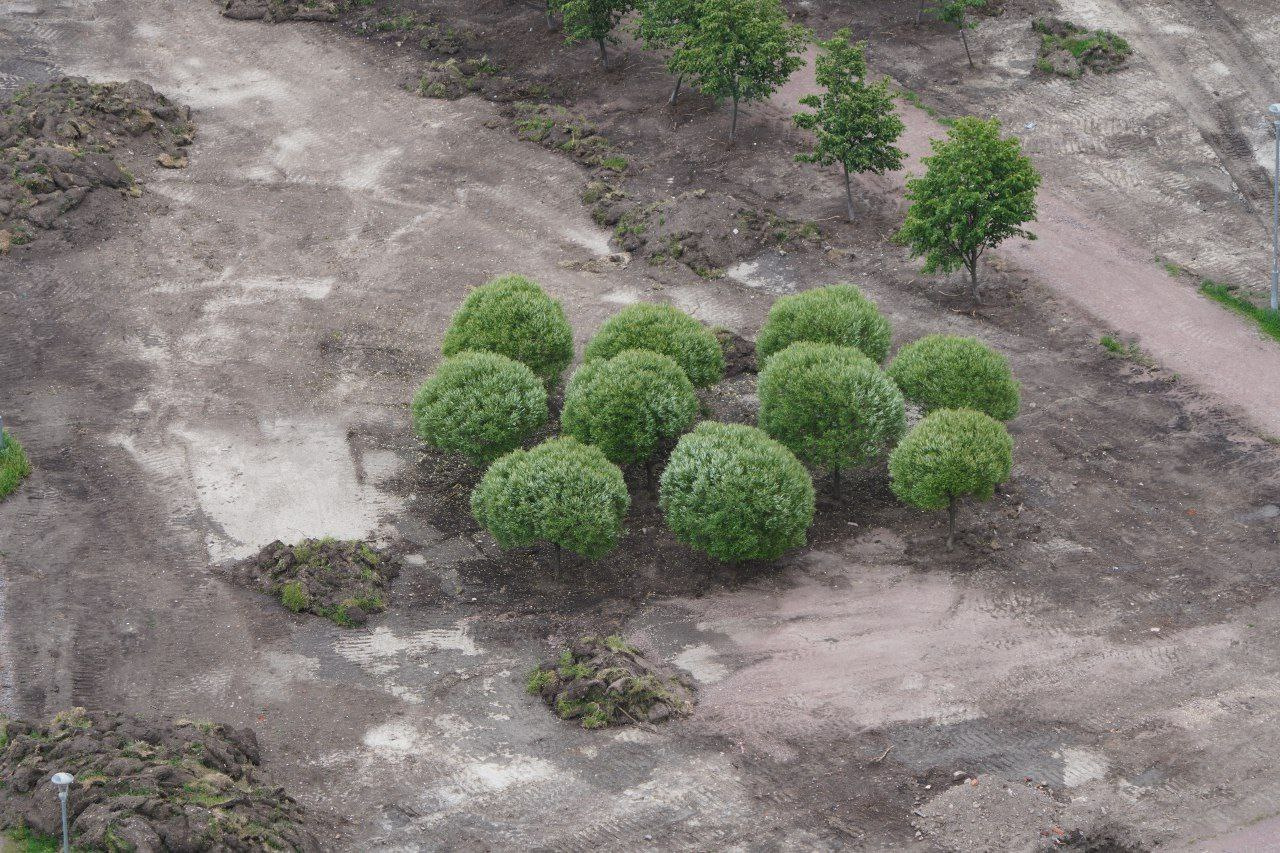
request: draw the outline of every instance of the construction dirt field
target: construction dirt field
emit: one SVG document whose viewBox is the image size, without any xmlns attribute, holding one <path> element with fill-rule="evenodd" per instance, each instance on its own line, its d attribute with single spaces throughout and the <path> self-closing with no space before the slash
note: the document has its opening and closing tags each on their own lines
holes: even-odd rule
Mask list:
<svg viewBox="0 0 1280 853">
<path fill-rule="evenodd" d="M 891 238 L 903 219 L 900 174 L 860 182 L 851 225 L 836 172 L 793 161 L 805 140 L 789 119 L 813 72 L 744 112 L 736 147 L 726 148 L 727 111 L 694 92 L 667 107 L 671 82 L 659 59 L 625 38 L 603 70 L 592 45 L 566 46 L 535 0 L 382 0 L 349 4 L 332 22 L 233 20 L 213 0 L 0 0 L 0 96 L 65 75 L 145 83 L 190 111 L 196 131 L 179 168 L 159 168 L 152 148 L 121 146 L 142 194 L 98 188 L 54 227 L 0 255 L 0 417 L 29 453 L 34 473 L 0 505 L 0 711 L 34 720 L 77 706 L 253 728 L 269 776 L 298 801 L 322 850 L 1262 851 L 1280 849 L 1280 343 L 1197 293 L 1205 277 L 1260 295 L 1268 282 L 1271 135 L 1261 116 L 1280 95 L 1280 3 L 1263 0 L 1009 0 L 968 34 L 974 69 L 953 27 L 916 20 L 918 0 L 787 0 L 793 16 L 824 38 L 845 25 L 870 42 L 870 63 L 924 107 L 902 106 L 913 156 L 949 115 L 999 115 L 1043 172 L 1041 240 L 1002 249 L 986 266 L 986 301 L 972 309 L 962 278 L 927 275 Z M 935 331 L 977 336 L 1007 355 L 1022 389 L 1011 477 L 989 502 L 964 505 L 955 551 L 945 551 L 946 517 L 898 504 L 881 463 L 830 495 L 822 482 L 809 543 L 770 565 L 724 566 L 674 541 L 650 492 L 636 483 L 621 547 L 595 564 L 569 559 L 558 579 L 538 550 L 501 551 L 470 515 L 468 495 L 480 472 L 425 448 L 410 429 L 409 401 L 437 364 L 448 319 L 470 289 L 503 272 L 530 276 L 563 303 L 581 349 L 604 319 L 630 303 L 662 300 L 751 342 L 777 296 L 837 282 L 856 282 L 893 323 L 893 348 Z M 583 635 L 619 635 L 692 677 L 698 702 L 687 718 L 591 731 L 559 719 L 524 688 L 530 670 Z M 226 567 L 274 542 L 326 536 L 373 541 L 401 560 L 387 609 L 359 627 L 340 627 L 228 582 Z M 1045 14 L 1119 32 L 1134 48 L 1124 68 L 1073 80 L 1038 70 L 1031 19 Z M 590 125 L 626 165 L 610 170 L 529 138 L 527 102 L 545 102 Z M 699 393 L 715 418 L 755 423 L 755 358 L 745 345 L 723 384 Z M 497 69 L 459 98 L 421 95 L 423 71 L 482 55 Z M 1104 333 L 1135 344 L 1116 354 L 1098 345 Z"/>
</svg>

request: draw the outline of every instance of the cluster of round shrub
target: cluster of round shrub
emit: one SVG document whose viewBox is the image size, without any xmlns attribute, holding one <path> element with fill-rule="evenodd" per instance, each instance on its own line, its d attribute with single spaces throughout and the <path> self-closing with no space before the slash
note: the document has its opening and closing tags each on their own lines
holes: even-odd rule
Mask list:
<svg viewBox="0 0 1280 853">
<path fill-rule="evenodd" d="M 427 443 L 490 466 L 471 496 L 472 513 L 503 548 L 546 542 L 594 560 L 615 547 L 630 500 L 619 465 L 650 465 L 677 438 L 659 484 L 659 506 L 677 539 L 722 561 L 770 560 L 803 543 L 816 509 L 812 479 L 804 464 L 831 472 L 838 488 L 840 472 L 888 458 L 892 489 L 903 501 L 924 509 L 949 508 L 953 533 L 955 506 L 966 495 L 986 500 L 1011 469 L 1011 442 L 1001 420 L 1016 416 L 1019 390 L 1004 358 L 974 339 L 935 335 L 903 347 L 886 372 L 879 366 L 889 352 L 890 324 L 856 287 L 842 283 L 777 300 L 758 339 L 760 427 L 705 422 L 692 429 L 700 407 L 694 390 L 722 379 L 725 355 L 711 330 L 671 305 L 632 305 L 607 320 L 585 349 L 583 366 L 569 380 L 560 422 L 565 436 L 520 449 L 548 420 L 547 394 L 572 358 L 572 331 L 559 304 L 528 279 L 509 275 L 476 289 L 465 301 L 445 336 L 445 361 L 419 391 L 413 403 L 414 430 Z M 905 437 L 907 400 L 930 414 Z"/>
</svg>

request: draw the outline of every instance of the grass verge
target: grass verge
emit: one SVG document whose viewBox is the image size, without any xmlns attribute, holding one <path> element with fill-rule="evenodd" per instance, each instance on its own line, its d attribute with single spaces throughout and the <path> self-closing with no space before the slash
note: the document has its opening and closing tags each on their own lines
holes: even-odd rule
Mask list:
<svg viewBox="0 0 1280 853">
<path fill-rule="evenodd" d="M 1227 308 L 1252 320 L 1262 332 L 1280 342 L 1280 312 L 1257 306 L 1250 300 L 1234 292 L 1235 287 L 1205 280 L 1199 288 L 1204 295 Z"/>
<path fill-rule="evenodd" d="M 15 490 L 19 484 L 31 471 L 29 460 L 21 444 L 6 430 L 2 435 L 3 440 L 0 449 L 0 499 L 4 498 Z"/>
</svg>

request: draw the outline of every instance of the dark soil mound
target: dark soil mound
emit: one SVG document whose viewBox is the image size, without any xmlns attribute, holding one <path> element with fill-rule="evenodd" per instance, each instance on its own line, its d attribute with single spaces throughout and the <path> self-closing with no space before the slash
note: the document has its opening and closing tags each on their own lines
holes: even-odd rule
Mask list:
<svg viewBox="0 0 1280 853">
<path fill-rule="evenodd" d="M 190 144 L 195 132 L 189 108 L 175 104 L 142 82 L 96 84 L 79 77 L 65 77 L 42 85 L 25 87 L 0 103 L 0 239 L 0 253 L 33 240 L 38 229 L 54 228 L 60 216 L 80 204 L 94 187 L 112 187 L 138 194 L 134 179 L 113 154 L 126 139 L 131 151 L 154 157 L 163 167 L 182 168 L 188 161 L 180 149 Z"/>
<path fill-rule="evenodd" d="M 319 844 L 303 826 L 302 808 L 260 772 L 258 746 L 253 730 L 182 721 L 153 721 L 126 714 L 76 709 L 57 715 L 48 724 L 13 720 L 0 721 L 0 823 L 7 828 L 24 827 L 35 835 L 61 835 L 58 795 L 49 780 L 55 772 L 71 772 L 76 779 L 69 792 L 70 827 L 75 849 L 158 851 L 252 851 L 275 850 L 319 851 Z"/>
<path fill-rule="evenodd" d="M 539 695 L 563 719 L 579 719 L 583 728 L 601 728 L 606 726 L 657 722 L 691 713 L 695 700 L 695 688 L 691 677 L 673 667 L 649 661 L 619 636 L 604 637 L 586 637 L 564 650 L 558 659 L 534 670 L 527 682 L 528 693 Z"/>
<path fill-rule="evenodd" d="M 286 21 L 287 20 L 332 22 L 337 20 L 340 3 L 335 0 L 219 0 L 221 13 L 228 18 L 246 20 Z"/>
<path fill-rule="evenodd" d="M 307 612 L 328 618 L 345 627 L 363 625 L 370 615 L 385 610 L 390 583 L 399 575 L 402 567 L 400 561 L 361 540 L 307 539 L 293 546 L 276 541 L 266 546 L 256 555 L 232 566 L 230 574 L 236 582 L 278 598 L 285 607 L 294 612 Z"/>
<path fill-rule="evenodd" d="M 1080 77 L 1086 69 L 1099 73 L 1111 72 L 1123 68 L 1132 52 L 1131 46 L 1121 36 L 1106 30 L 1091 30 L 1057 18 L 1038 18 L 1033 21 L 1033 29 L 1039 34 L 1041 42 L 1037 66 L 1042 72 L 1062 75 L 1075 79 Z"/>
</svg>

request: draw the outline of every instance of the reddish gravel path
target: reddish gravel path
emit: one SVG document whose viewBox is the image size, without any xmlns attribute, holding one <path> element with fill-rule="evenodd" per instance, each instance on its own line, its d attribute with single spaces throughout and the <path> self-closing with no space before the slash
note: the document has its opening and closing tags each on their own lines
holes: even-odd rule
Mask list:
<svg viewBox="0 0 1280 853">
<path fill-rule="evenodd" d="M 1237 410 L 1263 434 L 1280 436 L 1280 344 L 1271 341 L 1240 318 L 1169 276 L 1147 251 L 1115 233 L 1064 198 L 1052 184 L 1045 183 L 1038 198 L 1039 219 L 1030 229 L 1040 238 L 1036 241 L 1011 240 L 999 253 L 1075 303 L 1102 324 L 1139 343 L 1158 363 L 1189 381 L 1216 402 Z M 899 109 L 907 128 L 900 145 L 909 155 L 906 170 L 881 177 L 867 176 L 862 181 L 867 190 L 888 202 L 900 204 L 907 171 L 922 172 L 919 158 L 930 153 L 929 139 L 945 135 L 945 128 L 920 109 L 902 103 Z M 773 99 L 778 106 L 794 113 L 799 98 L 816 90 L 811 61 Z"/>
</svg>

